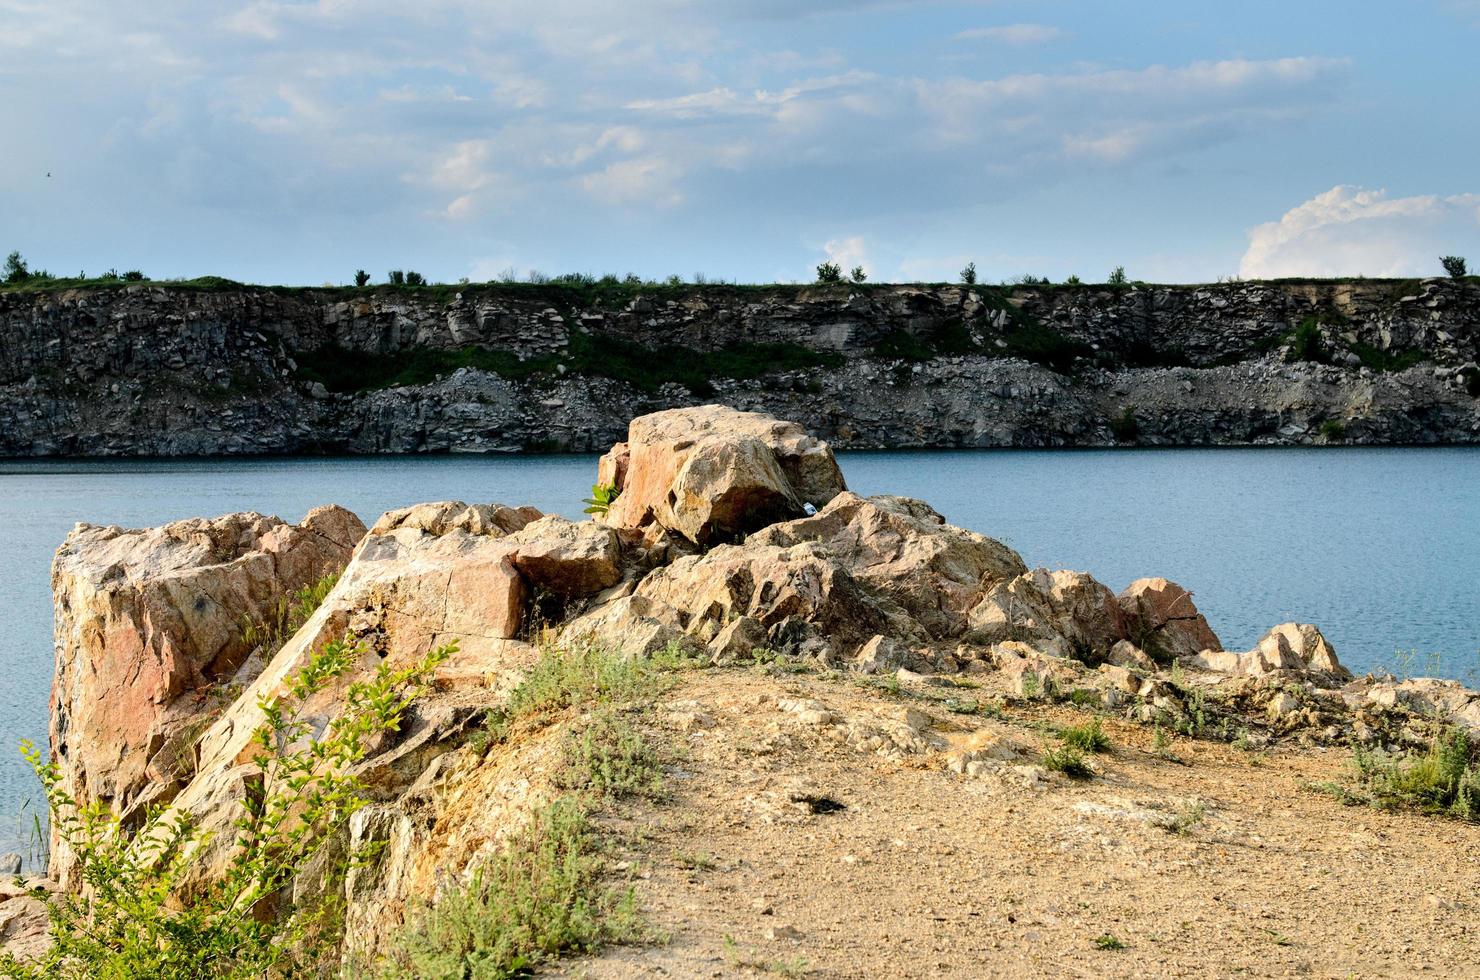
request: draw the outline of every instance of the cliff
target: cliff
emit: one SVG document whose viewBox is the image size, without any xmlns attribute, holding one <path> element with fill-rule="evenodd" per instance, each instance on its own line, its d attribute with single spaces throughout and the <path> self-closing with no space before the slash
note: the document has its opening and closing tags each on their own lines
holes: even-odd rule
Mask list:
<svg viewBox="0 0 1480 980">
<path fill-rule="evenodd" d="M 1471 443 L 1480 439 L 1480 284 L 1473 280 L 1226 283 L 1206 286 L 811 286 L 495 285 L 357 290 L 254 288 L 225 282 L 0 291 L 0 456 L 597 450 L 620 438 L 628 420 L 651 411 L 715 401 L 795 418 L 842 448 L 1359 443 Z"/>
<path fill-rule="evenodd" d="M 37 973 L 0 957 L 3 975 L 295 976 L 348 974 L 385 977 L 719 975 L 926 976 L 1305 974 L 1469 973 L 1476 959 L 1474 868 L 1480 839 L 1480 694 L 1449 681 L 1350 676 L 1316 626 L 1282 623 L 1248 651 L 1225 651 L 1183 587 L 1145 578 L 1116 593 L 1082 572 L 1032 570 L 1005 544 L 948 524 L 922 500 L 851 494 L 829 446 L 792 423 L 711 405 L 639 418 L 598 467 L 621 492 L 607 514 L 580 523 L 497 504 L 434 503 L 387 513 L 357 540 L 338 579 L 269 646 L 246 651 L 239 619 L 260 614 L 265 593 L 337 564 L 357 524 L 327 507 L 295 527 L 250 514 L 136 532 L 77 526 L 55 563 L 59 629 L 52 755 L 64 813 L 94 803 L 121 825 L 56 820 L 52 879 L 0 889 L 0 947 L 38 960 Z M 112 693 L 120 676 L 139 688 L 110 715 L 78 709 Z M 46 902 L 84 935 L 46 935 Z M 111 752 L 123 776 L 99 770 Z"/>
</svg>

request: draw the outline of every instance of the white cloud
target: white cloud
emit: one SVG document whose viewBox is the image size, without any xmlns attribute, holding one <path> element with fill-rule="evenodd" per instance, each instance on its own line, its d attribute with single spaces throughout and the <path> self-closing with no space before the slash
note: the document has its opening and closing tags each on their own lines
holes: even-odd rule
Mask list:
<svg viewBox="0 0 1480 980">
<path fill-rule="evenodd" d="M 1062 36 L 1062 30 L 1056 26 L 1030 23 L 1019 23 L 1010 25 L 975 28 L 961 31 L 953 36 L 958 40 L 984 40 L 1015 45 L 1028 45 L 1046 43 Z"/>
<path fill-rule="evenodd" d="M 1443 197 L 1435 195 L 1389 198 L 1386 191 L 1339 185 L 1289 210 L 1277 221 L 1259 225 L 1249 230 L 1249 245 L 1239 268 L 1245 278 L 1314 277 L 1357 275 L 1382 276 L 1419 276 L 1439 274 L 1438 255 L 1480 251 L 1480 194 L 1469 193 Z"/>
<path fill-rule="evenodd" d="M 634 205 L 647 204 L 671 208 L 683 202 L 683 194 L 675 185 L 682 173 L 679 167 L 662 157 L 650 156 L 616 161 L 597 172 L 588 174 L 581 178 L 581 185 L 590 195 L 603 203 L 615 205 Z"/>
</svg>

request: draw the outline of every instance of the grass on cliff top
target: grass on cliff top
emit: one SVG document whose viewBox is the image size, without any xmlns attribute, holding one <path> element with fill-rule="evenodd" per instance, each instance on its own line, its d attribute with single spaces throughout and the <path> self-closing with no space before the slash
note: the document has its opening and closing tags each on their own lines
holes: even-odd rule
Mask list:
<svg viewBox="0 0 1480 980">
<path fill-rule="evenodd" d="M 396 354 L 375 354 L 332 347 L 296 354 L 300 379 L 319 382 L 332 392 L 356 392 L 378 390 L 397 385 L 407 386 L 427 384 L 460 368 L 472 368 L 515 380 L 558 375 L 558 364 L 574 375 L 611 378 L 650 393 L 669 383 L 679 383 L 699 395 L 713 394 L 713 378 L 747 380 L 778 372 L 840 366 L 842 355 L 812 350 L 797 344 L 742 344 L 710 353 L 676 346 L 651 349 L 632 342 L 603 335 L 574 332 L 565 355 L 520 359 L 511 352 L 474 347 L 447 350 L 420 347 Z"/>
</svg>

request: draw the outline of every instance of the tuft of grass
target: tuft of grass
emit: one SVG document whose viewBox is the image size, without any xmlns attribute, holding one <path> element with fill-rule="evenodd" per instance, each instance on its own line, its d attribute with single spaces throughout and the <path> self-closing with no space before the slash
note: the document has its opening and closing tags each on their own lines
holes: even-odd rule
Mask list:
<svg viewBox="0 0 1480 980">
<path fill-rule="evenodd" d="M 279 598 L 263 619 L 256 621 L 247 620 L 242 623 L 240 631 L 243 642 L 250 648 L 259 649 L 265 658 L 269 658 L 295 634 L 319 608 L 337 583 L 340 573 L 334 572 L 306 585 L 290 594 Z"/>
<path fill-rule="evenodd" d="M 1188 836 L 1191 830 L 1206 818 L 1207 813 L 1205 804 L 1201 800 L 1182 806 L 1179 810 L 1165 826 L 1168 832 L 1183 836 Z"/>
<path fill-rule="evenodd" d="M 713 856 L 704 851 L 692 852 L 675 852 L 674 859 L 675 863 L 682 868 L 689 870 L 707 871 L 715 869 L 718 865 Z"/>
<path fill-rule="evenodd" d="M 1072 779 L 1087 779 L 1094 776 L 1094 770 L 1086 761 L 1084 755 L 1079 749 L 1066 745 L 1046 752 L 1041 763 L 1048 770 L 1061 772 Z"/>
<path fill-rule="evenodd" d="M 1074 748 L 1083 752 L 1096 753 L 1106 752 L 1110 749 L 1111 741 L 1103 729 L 1100 719 L 1097 717 L 1084 724 L 1064 728 L 1059 736 L 1066 746 Z"/>
<path fill-rule="evenodd" d="M 790 978 L 807 976 L 812 972 L 807 961 L 800 957 L 794 957 L 782 959 L 764 959 L 756 958 L 745 953 L 733 935 L 725 934 L 722 939 L 724 959 L 735 970 L 747 969 Z"/>
<path fill-rule="evenodd" d="M 435 906 L 418 910 L 379 971 L 383 980 L 463 980 L 466 976 L 499 980 L 526 975 L 540 964 L 565 954 L 587 952 L 605 944 L 637 941 L 644 937 L 633 891 L 608 889 L 599 882 L 602 862 L 586 805 L 576 797 L 566 795 L 535 812 L 526 826 L 510 837 L 504 851 L 474 873 L 470 881 L 443 894 Z"/>
<path fill-rule="evenodd" d="M 606 705 L 626 703 L 652 697 L 666 689 L 671 682 L 666 669 L 669 661 L 646 658 L 628 658 L 586 637 L 543 644 L 539 659 L 502 705 L 490 712 L 486 728 L 488 741 L 499 742 L 506 740 L 514 725 L 522 720 L 548 716 L 576 705 Z"/>
<path fill-rule="evenodd" d="M 1377 802 L 1393 805 L 1411 806 L 1427 812 L 1452 816 L 1467 821 L 1480 822 L 1480 740 L 1473 739 L 1466 730 L 1456 726 L 1435 736 L 1426 752 L 1416 757 L 1392 758 L 1357 745 L 1354 749 L 1353 761 L 1360 780 Z"/>
<path fill-rule="evenodd" d="M 1113 935 L 1107 933 L 1097 937 L 1094 941 L 1094 945 L 1096 949 L 1104 951 L 1118 951 L 1126 949 L 1126 944 Z"/>
</svg>

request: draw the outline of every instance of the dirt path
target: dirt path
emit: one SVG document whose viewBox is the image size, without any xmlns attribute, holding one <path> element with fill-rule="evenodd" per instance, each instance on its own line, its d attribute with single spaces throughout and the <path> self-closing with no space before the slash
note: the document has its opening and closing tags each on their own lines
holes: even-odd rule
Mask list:
<svg viewBox="0 0 1480 980">
<path fill-rule="evenodd" d="M 651 922 L 669 938 L 657 946 L 617 949 L 567 964 L 565 975 L 591 977 L 709 977 L 767 973 L 824 977 L 937 977 L 1480 976 L 1480 826 L 1351 806 L 1302 786 L 1345 778 L 1345 751 L 1280 749 L 1261 757 L 1221 743 L 1176 739 L 1158 755 L 1147 727 L 1106 718 L 1112 751 L 1093 757 L 1098 776 L 1076 782 L 1036 767 L 1044 749 L 1058 745 L 1050 726 L 1083 722 L 1089 715 L 1066 705 L 1016 710 L 999 719 L 953 714 L 936 702 L 809 676 L 768 676 L 751 670 L 690 673 L 651 718 L 652 733 L 673 755 L 670 801 L 611 818 L 621 844 L 619 872 L 629 875 Z"/>
</svg>

